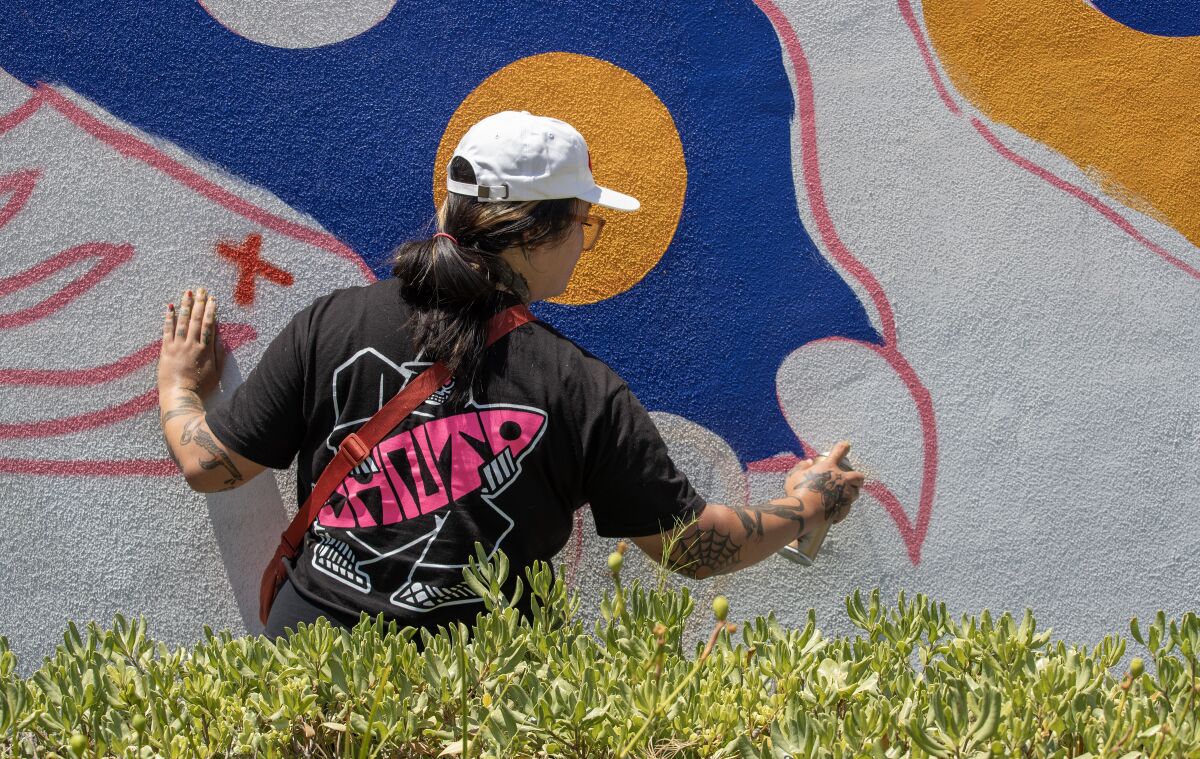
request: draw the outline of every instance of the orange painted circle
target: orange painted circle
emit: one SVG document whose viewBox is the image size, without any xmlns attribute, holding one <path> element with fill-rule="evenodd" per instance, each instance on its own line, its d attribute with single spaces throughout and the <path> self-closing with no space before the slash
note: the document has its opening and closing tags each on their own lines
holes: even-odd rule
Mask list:
<svg viewBox="0 0 1200 759">
<path fill-rule="evenodd" d="M 658 263 L 673 238 L 682 210 L 687 177 L 681 140 L 669 111 L 648 86 L 628 71 L 597 58 L 558 51 L 520 59 L 495 72 L 476 87 L 459 106 L 446 127 L 437 152 L 434 177 L 434 198 L 439 207 L 445 195 L 445 172 L 453 150 L 467 129 L 484 117 L 503 110 L 523 110 L 564 120 L 582 133 L 588 144 L 596 183 L 638 197 L 641 209 L 632 213 L 597 207 L 593 210 L 607 220 L 601 240 L 591 251 L 584 251 L 565 292 L 552 302 L 576 305 L 596 303 L 632 288 Z"/>
</svg>

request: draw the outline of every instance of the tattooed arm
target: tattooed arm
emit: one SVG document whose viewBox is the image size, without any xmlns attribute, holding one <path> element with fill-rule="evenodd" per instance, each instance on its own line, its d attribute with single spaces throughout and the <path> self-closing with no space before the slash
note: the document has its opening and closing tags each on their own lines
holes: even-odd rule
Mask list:
<svg viewBox="0 0 1200 759">
<path fill-rule="evenodd" d="M 828 522 L 841 521 L 856 498 L 864 479 L 862 473 L 841 471 L 835 464 L 845 452 L 843 442 L 833 448 L 832 455 L 816 464 L 807 463 L 796 468 L 788 478 L 788 496 L 753 506 L 709 504 L 692 523 L 658 535 L 631 538 L 640 548 L 657 561 L 662 559 L 664 546 L 675 532 L 678 536 L 669 564 L 675 572 L 698 579 L 734 572 L 762 561 L 799 537 Z"/>
<path fill-rule="evenodd" d="M 164 318 L 162 347 L 158 369 L 158 383 L 161 427 L 169 453 L 193 489 L 203 493 L 237 488 L 266 468 L 227 449 L 213 434 L 206 421 L 204 400 L 215 388 L 219 379 L 222 352 L 216 336 L 216 303 L 202 288 L 193 296 L 190 290 L 184 294 L 179 311 L 169 306 Z"/>
<path fill-rule="evenodd" d="M 217 439 L 206 422 L 203 402 L 197 392 L 184 388 L 176 388 L 173 396 L 168 397 L 160 392 L 160 419 L 168 451 L 193 489 L 200 492 L 214 492 L 234 489 L 244 484 L 266 468 L 230 450 Z"/>
<path fill-rule="evenodd" d="M 632 541 L 655 561 L 662 561 L 665 546 L 675 531 L 678 537 L 668 565 L 673 571 L 692 578 L 703 579 L 713 575 L 734 572 L 763 560 L 812 528 L 812 523 L 804 518 L 805 510 L 801 500 L 793 498 L 781 498 L 765 503 L 746 507 L 709 503 L 693 523 L 679 526 L 674 531 L 645 537 L 632 537 Z"/>
</svg>

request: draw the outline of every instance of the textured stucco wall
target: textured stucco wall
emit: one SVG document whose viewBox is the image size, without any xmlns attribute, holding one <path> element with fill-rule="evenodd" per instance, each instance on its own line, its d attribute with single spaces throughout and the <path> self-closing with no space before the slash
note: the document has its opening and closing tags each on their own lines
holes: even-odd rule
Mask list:
<svg viewBox="0 0 1200 759">
<path fill-rule="evenodd" d="M 332 17 L 316 2 L 212 0 L 129 10 L 82 2 L 55 12 L 34 5 L 0 19 L 0 506 L 6 516 L 0 630 L 27 661 L 49 650 L 67 620 L 146 613 L 156 635 L 176 644 L 196 638 L 203 624 L 256 632 L 256 579 L 294 505 L 289 474 L 264 475 L 238 491 L 206 497 L 189 492 L 163 455 L 151 389 L 160 306 L 185 287 L 206 284 L 223 299 L 230 356 L 223 392 L 233 388 L 292 313 L 326 290 L 385 276 L 388 251 L 429 219 L 446 150 L 474 117 L 507 103 L 575 121 L 590 138 L 598 180 L 638 193 L 646 210 L 610 223 L 568 294 L 539 314 L 612 363 L 653 411 L 677 458 L 710 500 L 763 500 L 777 493 L 794 454 L 847 437 L 872 482 L 850 518 L 832 532 L 817 566 L 805 570 L 776 558 L 737 575 L 693 584 L 703 601 L 723 591 L 740 617 L 772 612 L 793 623 L 814 606 L 827 630 L 845 630 L 841 598 L 856 587 L 930 593 L 958 612 L 1031 608 L 1070 640 L 1092 641 L 1159 607 L 1174 615 L 1200 605 L 1196 490 L 1200 484 L 1200 255 L 1193 242 L 1196 152 L 1189 96 L 1160 73 L 1195 69 L 1194 37 L 1160 45 L 1154 31 L 1196 31 L 1182 19 L 1134 32 L 1115 0 L 1053 16 L 1065 40 L 1106 35 L 1082 69 L 1074 47 L 1009 32 L 1048 9 L 1030 0 L 984 17 L 953 1 L 664 3 L 518 9 L 486 3 L 469 20 L 380 0 L 358 0 Z M 603 558 L 610 548 L 583 514 L 559 559 L 589 609 L 607 586 Z M 244 280 L 256 259 L 276 268 L 249 295 Z"/>
</svg>

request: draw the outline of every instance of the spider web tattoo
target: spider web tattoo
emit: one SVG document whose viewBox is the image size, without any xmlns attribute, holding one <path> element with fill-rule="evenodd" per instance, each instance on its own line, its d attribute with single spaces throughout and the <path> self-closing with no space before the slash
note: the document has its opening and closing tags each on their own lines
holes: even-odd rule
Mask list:
<svg viewBox="0 0 1200 759">
<path fill-rule="evenodd" d="M 739 562 L 741 546 L 733 541 L 731 535 L 723 533 L 714 528 L 697 529 L 693 534 L 681 538 L 670 559 L 672 570 L 695 579 L 702 579 L 711 575 L 717 574 Z"/>
</svg>

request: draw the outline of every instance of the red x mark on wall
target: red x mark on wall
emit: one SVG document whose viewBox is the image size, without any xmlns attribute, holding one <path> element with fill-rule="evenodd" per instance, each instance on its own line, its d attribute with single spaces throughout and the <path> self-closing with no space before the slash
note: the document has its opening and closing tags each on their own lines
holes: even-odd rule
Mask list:
<svg viewBox="0 0 1200 759">
<path fill-rule="evenodd" d="M 260 234 L 252 233 L 242 243 L 238 244 L 222 241 L 217 244 L 217 251 L 220 256 L 234 262 L 238 267 L 238 278 L 234 291 L 234 300 L 238 305 L 248 306 L 253 303 L 256 291 L 256 281 L 259 276 L 277 284 L 288 287 L 294 283 L 294 276 L 283 269 L 263 260 L 260 256 L 262 239 Z"/>
</svg>

